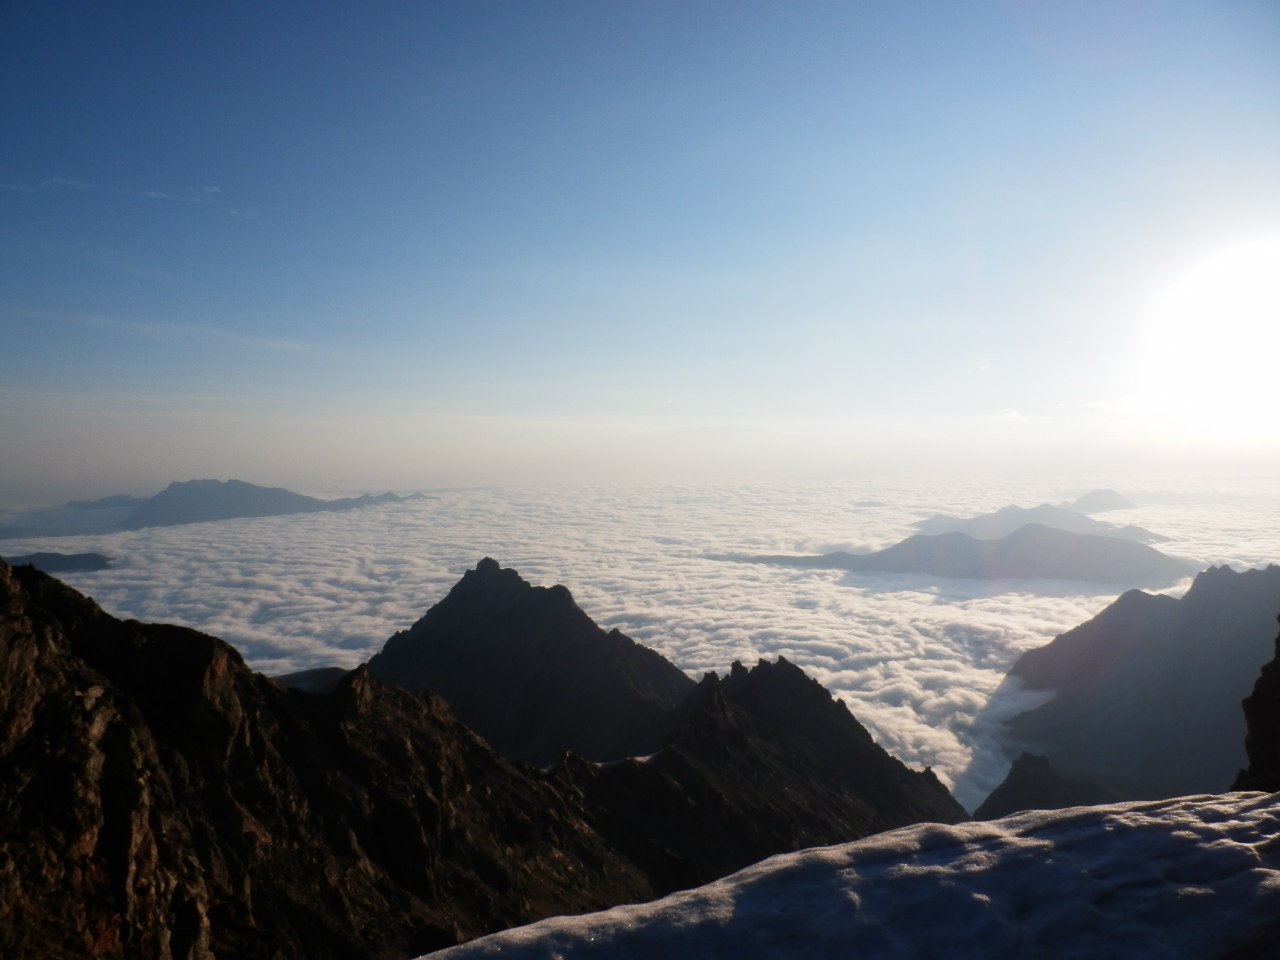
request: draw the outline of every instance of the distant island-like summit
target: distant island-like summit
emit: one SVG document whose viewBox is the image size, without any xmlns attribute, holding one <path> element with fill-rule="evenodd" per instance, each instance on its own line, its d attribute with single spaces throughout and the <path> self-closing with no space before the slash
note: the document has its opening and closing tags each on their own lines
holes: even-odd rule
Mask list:
<svg viewBox="0 0 1280 960">
<path fill-rule="evenodd" d="M 327 500 L 308 496 L 277 487 L 265 487 L 238 480 L 201 479 L 171 483 L 165 490 L 148 498 L 115 495 L 91 501 L 72 501 L 60 506 L 20 511 L 0 522 L 0 539 L 10 538 L 96 534 L 228 519 L 265 517 L 346 510 L 380 504 L 426 499 L 422 493 L 401 497 L 393 493 Z"/>
<path fill-rule="evenodd" d="M 1198 566 L 1190 561 L 1168 556 L 1145 544 L 1094 534 L 1076 534 L 1032 522 L 999 539 L 986 540 L 958 532 L 913 536 L 883 550 L 867 554 L 853 554 L 841 551 L 817 556 L 766 555 L 733 557 L 728 559 L 803 567 L 842 569 L 862 573 L 896 573 L 972 579 L 1051 579 L 1134 586 L 1170 584 L 1197 571 Z"/>
</svg>

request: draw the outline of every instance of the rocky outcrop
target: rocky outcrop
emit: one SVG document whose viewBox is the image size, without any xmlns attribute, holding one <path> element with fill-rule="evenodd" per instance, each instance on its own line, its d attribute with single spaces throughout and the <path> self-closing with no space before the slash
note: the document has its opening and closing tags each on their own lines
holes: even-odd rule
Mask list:
<svg viewBox="0 0 1280 960">
<path fill-rule="evenodd" d="M 1203 571 L 1181 599 L 1132 591 L 1121 596 L 1096 617 L 1019 659 L 1009 673 L 1033 689 L 1057 691 L 1052 701 L 1014 717 L 1007 728 L 1010 747 L 1046 756 L 1063 775 L 1101 784 L 1125 799 L 1147 799 L 1225 790 L 1244 764 L 1245 720 L 1239 705 L 1272 653 L 1276 617 L 1280 609 L 1280 567 L 1237 572 L 1225 566 Z"/>
<path fill-rule="evenodd" d="M 604 631 L 577 606 L 565 586 L 535 587 L 488 557 L 471 570 L 410 629 L 394 635 L 368 664 L 370 672 L 384 681 L 412 690 L 429 689 L 443 697 L 460 717 L 505 756 L 539 766 L 551 765 L 567 751 L 596 762 L 655 752 L 673 732 L 679 706 L 696 684 L 658 653 L 640 645 L 616 630 Z"/>
<path fill-rule="evenodd" d="M 1050 810 L 1079 806 L 1119 802 L 1114 793 L 1096 784 L 1070 779 L 1057 773 L 1046 758 L 1023 752 L 1013 763 L 1005 779 L 974 812 L 974 820 L 991 820 L 1027 810 Z"/>
<path fill-rule="evenodd" d="M 184 628 L 115 621 L 78 594 L 32 569 L 0 567 L 0 884 L 0 954 L 8 958 L 403 957 L 539 917 L 645 898 L 652 891 L 645 877 L 615 853 L 587 824 L 581 802 L 499 757 L 455 719 L 442 701 L 383 686 L 363 669 L 352 672 L 327 696 L 290 691 L 248 670 L 232 647 Z"/>
<path fill-rule="evenodd" d="M 1260 790 L 1270 792 L 1280 791 L 1280 636 L 1276 636 L 1275 657 L 1263 665 L 1250 695 L 1242 702 L 1247 726 L 1245 748 L 1248 758 L 1248 766 L 1239 773 L 1233 787 L 1237 790 Z"/>
</svg>

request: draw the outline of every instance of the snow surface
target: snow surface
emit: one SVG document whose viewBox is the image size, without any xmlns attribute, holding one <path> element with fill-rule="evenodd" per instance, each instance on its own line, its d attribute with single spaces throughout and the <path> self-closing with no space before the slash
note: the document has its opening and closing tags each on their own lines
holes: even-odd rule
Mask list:
<svg viewBox="0 0 1280 960">
<path fill-rule="evenodd" d="M 497 957 L 513 960 L 700 958 L 954 958 L 958 957 L 1151 958 L 1280 957 L 1280 794 L 1232 793 L 1014 815 L 999 821 L 907 827 L 853 843 L 774 857 L 715 883 L 657 901 L 580 916 L 549 919 L 432 954 L 434 960 Z"/>
</svg>

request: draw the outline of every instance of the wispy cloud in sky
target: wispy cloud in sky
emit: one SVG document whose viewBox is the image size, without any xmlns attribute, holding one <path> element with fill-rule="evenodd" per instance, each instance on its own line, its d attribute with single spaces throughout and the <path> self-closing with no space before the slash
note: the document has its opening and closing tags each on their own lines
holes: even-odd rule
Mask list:
<svg viewBox="0 0 1280 960">
<path fill-rule="evenodd" d="M 87 190 L 91 189 L 93 185 L 89 182 L 81 180 L 64 178 L 50 178 L 34 183 L 6 183 L 0 184 L 0 189 L 12 192 L 23 193 L 34 193 L 47 190 L 58 189 Z"/>
<path fill-rule="evenodd" d="M 116 332 L 136 337 L 163 340 L 191 339 L 217 342 L 238 348 L 275 352 L 304 353 L 313 349 L 310 345 L 299 341 L 255 335 L 214 326 L 183 322 L 148 322 L 128 321 L 101 315 L 85 315 L 75 318 L 82 326 Z"/>
</svg>

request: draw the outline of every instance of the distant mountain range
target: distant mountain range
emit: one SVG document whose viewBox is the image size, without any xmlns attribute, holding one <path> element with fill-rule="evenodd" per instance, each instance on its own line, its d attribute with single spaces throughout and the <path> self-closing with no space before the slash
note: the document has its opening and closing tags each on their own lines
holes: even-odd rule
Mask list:
<svg viewBox="0 0 1280 960">
<path fill-rule="evenodd" d="M 1226 566 L 1204 570 L 1181 599 L 1130 590 L 1089 621 L 1024 654 L 1009 671 L 1029 689 L 1057 691 L 1050 702 L 1012 718 L 1006 736 L 1011 750 L 1026 750 L 1045 757 L 1060 774 L 1098 784 L 1124 799 L 1155 798 L 1227 789 L 1246 762 L 1246 723 L 1239 704 L 1249 694 L 1263 664 L 1273 657 L 1276 619 L 1280 609 L 1280 566 L 1237 572 Z"/>
<path fill-rule="evenodd" d="M 998 539 L 1009 535 L 1028 524 L 1038 524 L 1072 533 L 1105 536 L 1145 543 L 1167 542 L 1169 538 L 1134 525 L 1119 525 L 1096 520 L 1076 510 L 1050 504 L 1042 504 L 1035 507 L 1027 508 L 1011 505 L 994 512 L 969 518 L 938 515 L 916 522 L 914 526 L 923 534 L 964 533 L 979 539 Z"/>
<path fill-rule="evenodd" d="M 842 703 L 785 660 L 679 684 L 688 694 L 668 700 L 669 737 L 646 757 L 596 764 L 569 754 L 547 773 L 508 761 L 459 721 L 442 698 L 381 683 L 365 666 L 340 676 L 310 672 L 311 694 L 249 672 L 237 652 L 217 639 L 183 628 L 115 620 L 82 595 L 30 567 L 0 566 L 0 834 L 4 839 L 0 955 L 13 959 L 258 956 L 290 958 L 404 957 L 537 918 L 644 900 L 725 874 L 773 853 L 855 837 L 920 820 L 955 822 L 966 816 L 932 772 L 913 772 L 879 748 Z M 644 693 L 663 686 L 668 669 L 623 637 L 596 631 L 562 588 L 537 589 L 489 560 L 449 595 L 444 611 L 404 634 L 381 669 L 414 669 L 413 647 L 438 645 L 486 663 L 491 698 L 511 688 L 493 681 L 510 668 L 491 651 L 522 643 L 544 648 L 547 665 L 588 635 L 611 649 L 564 686 L 551 669 L 525 678 L 537 689 L 525 702 L 559 712 L 530 738 L 548 751 L 566 716 L 590 725 L 609 719 L 594 686 Z M 613 728 L 607 743 L 647 742 L 650 718 L 644 711 L 621 711 L 638 722 Z M 527 604 L 538 626 L 524 637 L 510 634 L 508 613 Z M 607 673 L 638 658 L 645 676 L 608 687 Z M 493 626 L 497 640 L 467 624 L 472 615 Z"/>
<path fill-rule="evenodd" d="M 110 558 L 98 553 L 67 554 L 52 552 L 38 552 L 33 554 L 0 556 L 0 560 L 14 566 L 30 565 L 46 573 L 53 574 L 67 572 L 104 570 L 110 567 Z"/>
<path fill-rule="evenodd" d="M 913 574 L 953 578 L 988 579 L 1043 578 L 1130 586 L 1170 584 L 1196 571 L 1198 564 L 1165 555 L 1146 545 L 1112 537 L 1072 533 L 1031 522 L 996 540 L 984 540 L 962 533 L 913 536 L 886 549 L 867 554 L 836 552 L 818 556 L 791 556 L 781 555 L 742 557 L 738 559 L 800 567 L 832 568 L 856 572 Z"/>
<path fill-rule="evenodd" d="M 172 483 L 162 492 L 145 499 L 116 495 L 92 501 L 71 501 L 61 506 L 28 510 L 6 517 L 0 525 L 0 538 L 33 537 L 91 534 L 237 518 L 248 518 L 347 510 L 378 504 L 426 499 L 421 493 L 403 497 L 388 493 L 325 501 L 279 488 L 260 486 L 238 480 L 192 480 Z"/>
</svg>

